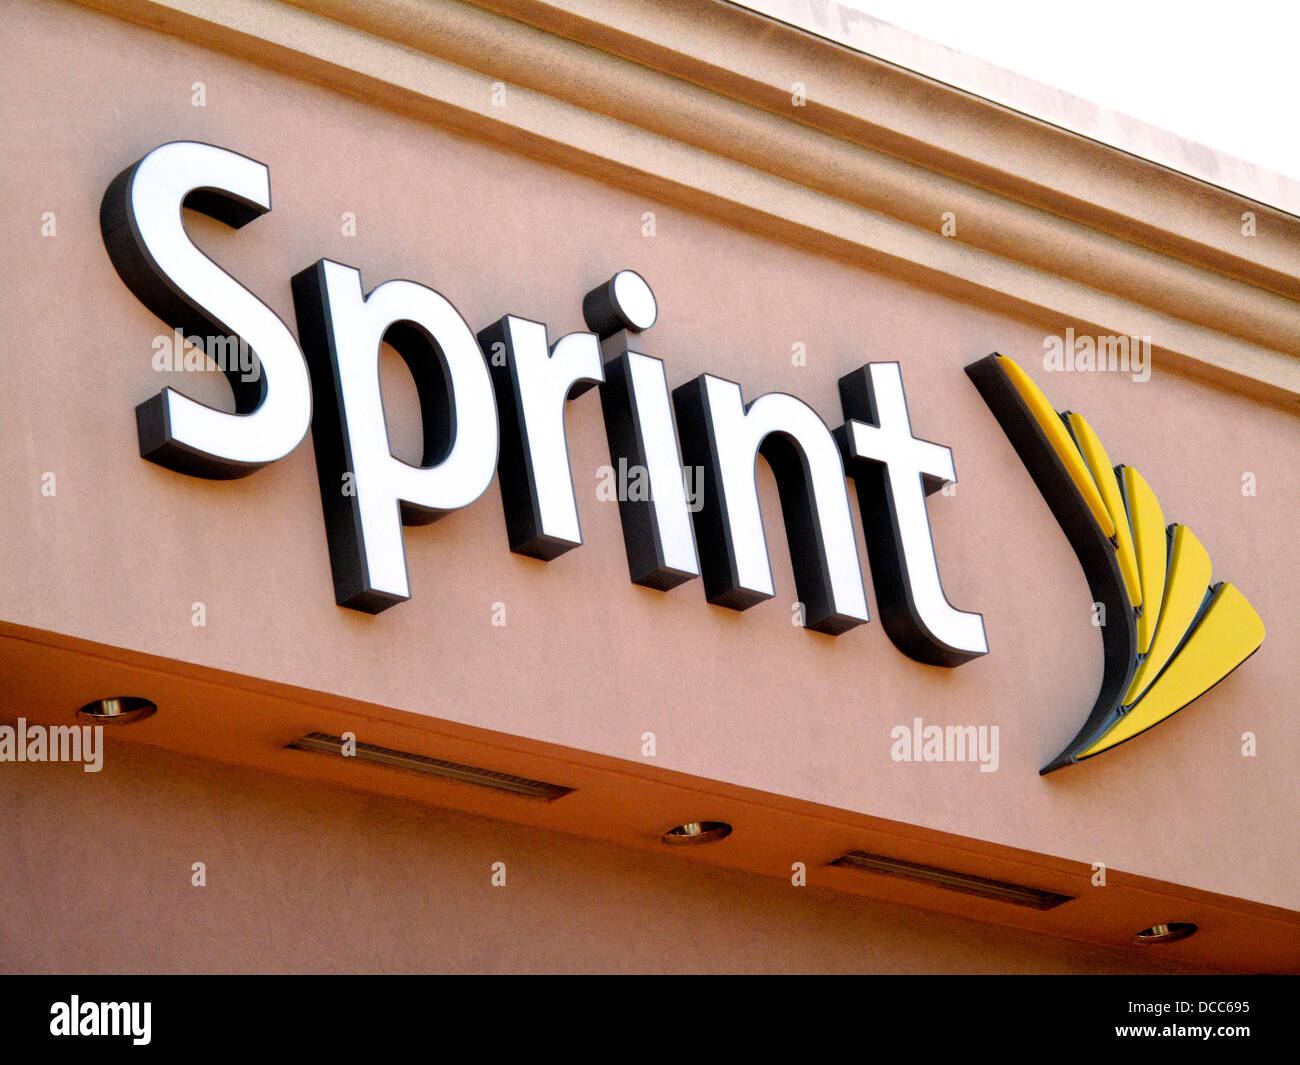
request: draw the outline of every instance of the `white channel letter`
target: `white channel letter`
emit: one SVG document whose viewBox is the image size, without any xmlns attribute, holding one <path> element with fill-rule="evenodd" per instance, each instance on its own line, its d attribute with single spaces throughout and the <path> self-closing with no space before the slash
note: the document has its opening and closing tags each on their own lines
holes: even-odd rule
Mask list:
<svg viewBox="0 0 1300 1065">
<path fill-rule="evenodd" d="M 835 440 L 817 413 L 799 398 L 784 393 L 767 393 L 744 407 L 739 384 L 705 374 L 707 404 L 719 466 L 719 478 L 737 581 L 741 588 L 768 598 L 775 595 L 755 476 L 755 457 L 768 434 L 778 434 L 790 438 L 800 454 L 821 549 L 820 578 L 827 612 L 858 624 L 869 618 L 841 457 Z"/>
<path fill-rule="evenodd" d="M 129 185 L 128 208 L 152 268 L 228 332 L 244 339 L 260 361 L 264 380 L 262 400 L 252 412 L 234 414 L 218 411 L 165 387 L 160 394 L 167 441 L 220 461 L 255 468 L 286 456 L 304 438 L 311 421 L 311 390 L 303 354 L 291 332 L 275 313 L 205 255 L 189 240 L 182 222 L 182 204 L 191 192 L 225 194 L 268 212 L 271 204 L 269 170 L 265 165 L 231 151 L 199 142 L 173 142 L 156 148 L 137 163 Z"/>
<path fill-rule="evenodd" d="M 494 475 L 499 449 L 495 401 L 488 370 L 473 333 L 453 305 L 439 293 L 409 280 L 392 280 L 363 296 L 359 270 L 322 259 L 326 328 L 332 336 L 338 392 L 345 426 L 347 455 L 355 480 L 355 512 L 358 526 L 362 580 L 368 593 L 396 601 L 410 596 L 402 532 L 402 510 L 410 508 L 426 521 L 470 504 L 486 490 Z M 433 466 L 414 466 L 392 455 L 385 421 L 379 371 L 380 344 L 390 327 L 399 323 L 417 328 L 441 354 L 454 435 L 446 454 Z M 426 441 L 431 427 L 425 422 Z"/>
<path fill-rule="evenodd" d="M 949 604 L 942 589 L 928 517 L 922 475 L 946 481 L 956 481 L 951 449 L 913 437 L 898 363 L 870 363 L 868 367 L 879 427 L 851 419 L 847 424 L 850 457 L 883 463 L 894 503 L 906 577 L 919 622 L 941 643 L 970 654 L 987 654 L 988 647 L 981 615 L 956 610 Z"/>
<path fill-rule="evenodd" d="M 599 343 L 595 334 L 583 332 L 564 335 L 548 350 L 546 325 L 509 315 L 504 321 L 508 336 L 507 352 L 512 362 L 512 382 L 522 445 L 526 454 L 525 471 L 541 527 L 530 532 L 560 548 L 581 545 L 582 540 L 565 429 L 565 414 L 568 398 L 604 381 Z M 512 499 L 510 505 L 522 506 L 525 501 Z"/>
<path fill-rule="evenodd" d="M 630 351 L 625 354 L 628 361 L 630 399 L 634 411 L 649 480 L 651 507 L 664 567 L 682 574 L 699 575 L 699 570 L 694 533 L 685 492 L 683 473 L 663 363 L 659 359 Z"/>
</svg>

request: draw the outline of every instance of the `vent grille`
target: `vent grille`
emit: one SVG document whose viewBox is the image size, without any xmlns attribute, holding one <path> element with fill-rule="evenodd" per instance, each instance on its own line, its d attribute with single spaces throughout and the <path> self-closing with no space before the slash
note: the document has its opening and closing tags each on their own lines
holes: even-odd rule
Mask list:
<svg viewBox="0 0 1300 1065">
<path fill-rule="evenodd" d="M 355 754 L 346 756 L 360 762 L 449 779 L 550 802 L 570 793 L 574 789 L 490 770 L 364 743 L 356 741 Z M 340 737 L 318 732 L 312 732 L 287 745 L 286 749 L 291 749 L 324 754 L 343 755 L 344 740 Z"/>
<path fill-rule="evenodd" d="M 831 864 L 904 879 L 953 891 L 1040 910 L 1048 910 L 1071 900 L 1075 897 L 1025 886 L 883 856 L 854 851 L 846 854 Z"/>
</svg>

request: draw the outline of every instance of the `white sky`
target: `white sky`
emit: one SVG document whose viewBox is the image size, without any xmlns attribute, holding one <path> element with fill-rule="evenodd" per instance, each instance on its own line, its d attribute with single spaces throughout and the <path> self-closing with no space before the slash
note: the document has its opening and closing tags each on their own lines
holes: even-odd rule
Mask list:
<svg viewBox="0 0 1300 1065">
<path fill-rule="evenodd" d="M 921 36 L 1282 174 L 1300 179 L 1300 0 L 1089 0 L 1085 3 L 1057 3 L 1052 0 L 837 0 L 842 6 L 857 9 Z"/>
</svg>

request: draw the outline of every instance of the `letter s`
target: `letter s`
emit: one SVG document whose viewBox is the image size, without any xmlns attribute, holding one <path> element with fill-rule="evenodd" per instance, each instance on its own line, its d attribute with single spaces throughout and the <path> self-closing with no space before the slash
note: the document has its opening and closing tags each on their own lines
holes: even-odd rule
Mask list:
<svg viewBox="0 0 1300 1065">
<path fill-rule="evenodd" d="M 215 479 L 239 478 L 290 453 L 304 437 L 311 421 L 311 395 L 307 365 L 296 339 L 276 314 L 190 242 L 182 222 L 182 207 L 189 207 L 237 229 L 271 209 L 269 170 L 264 164 L 215 146 L 193 142 L 171 142 L 153 150 L 113 179 L 101 203 L 100 222 L 105 246 L 120 277 L 141 302 L 171 326 L 202 338 L 239 336 L 253 349 L 262 369 L 249 381 L 236 364 L 223 367 L 235 397 L 235 414 L 219 411 L 166 388 L 136 408 L 141 456 L 179 472 Z"/>
</svg>

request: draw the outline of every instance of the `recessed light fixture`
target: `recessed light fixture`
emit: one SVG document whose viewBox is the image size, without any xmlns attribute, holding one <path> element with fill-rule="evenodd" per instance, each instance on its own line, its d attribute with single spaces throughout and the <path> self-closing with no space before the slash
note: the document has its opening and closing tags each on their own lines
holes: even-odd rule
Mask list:
<svg viewBox="0 0 1300 1065">
<path fill-rule="evenodd" d="M 1190 937 L 1197 931 L 1197 925 L 1190 923 L 1171 923 L 1154 925 L 1137 933 L 1134 938 L 1135 943 L 1146 945 L 1173 942 Z"/>
<path fill-rule="evenodd" d="M 731 833 L 733 827 L 725 822 L 709 821 L 683 823 L 663 834 L 662 839 L 664 843 L 675 845 L 687 845 L 702 844 L 723 839 Z"/>
<path fill-rule="evenodd" d="M 356 753 L 343 756 L 347 759 L 474 784 L 550 802 L 572 792 L 572 788 L 524 778 L 479 767 L 475 767 L 360 742 L 349 743 L 349 750 L 354 745 Z M 339 755 L 344 755 L 344 739 L 324 733 L 312 732 L 287 745 L 287 749 Z"/>
<path fill-rule="evenodd" d="M 960 872 L 862 852 L 849 852 L 831 864 L 905 879 L 949 890 L 1040 910 L 1050 909 L 1070 900 L 1074 897 L 1032 887 L 1004 882 Z"/>
<path fill-rule="evenodd" d="M 142 697 L 120 696 L 93 701 L 79 708 L 77 712 L 78 719 L 98 724 L 127 724 L 147 718 L 157 711 L 156 703 Z"/>
</svg>

